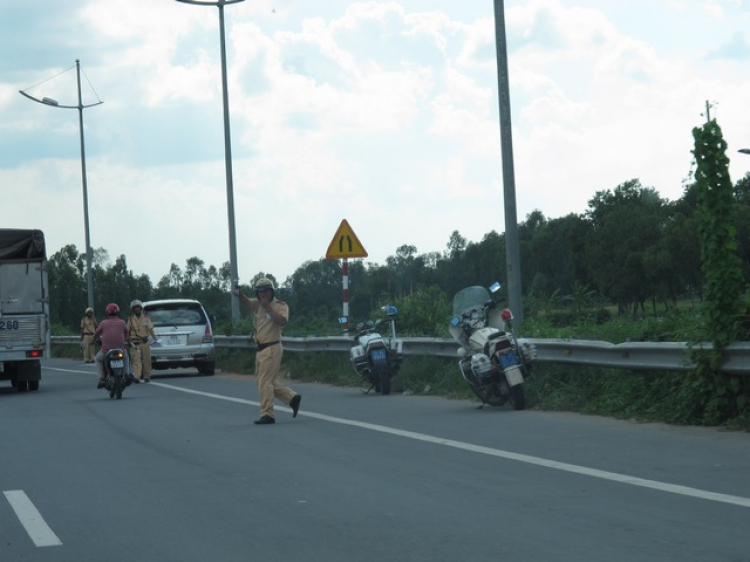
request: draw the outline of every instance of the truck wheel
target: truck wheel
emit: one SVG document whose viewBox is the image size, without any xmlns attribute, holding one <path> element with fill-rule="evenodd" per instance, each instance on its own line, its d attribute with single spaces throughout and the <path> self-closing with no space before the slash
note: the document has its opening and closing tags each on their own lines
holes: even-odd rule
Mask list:
<svg viewBox="0 0 750 562">
<path fill-rule="evenodd" d="M 40 385 L 40 381 L 28 381 L 28 389 L 31 391 L 38 391 Z"/>
<path fill-rule="evenodd" d="M 24 392 L 27 390 L 28 386 L 28 381 L 24 380 L 17 380 L 15 384 L 16 388 L 18 392 Z"/>
</svg>

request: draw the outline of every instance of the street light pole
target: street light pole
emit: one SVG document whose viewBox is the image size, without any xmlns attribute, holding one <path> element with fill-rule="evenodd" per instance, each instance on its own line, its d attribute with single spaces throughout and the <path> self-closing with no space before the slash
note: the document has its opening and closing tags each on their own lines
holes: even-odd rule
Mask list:
<svg viewBox="0 0 750 562">
<path fill-rule="evenodd" d="M 237 256 L 233 182 L 229 109 L 226 51 L 224 12 L 224 6 L 241 2 L 245 0 L 217 0 L 213 2 L 197 0 L 177 0 L 177 1 L 189 4 L 219 7 L 220 40 L 223 102 L 224 130 L 226 187 L 229 236 L 231 285 L 233 286 L 239 283 Z M 230 292 L 232 321 L 234 325 L 240 318 L 239 297 Z"/>
<path fill-rule="evenodd" d="M 87 285 L 88 307 L 94 309 L 94 299 L 92 269 L 92 250 L 90 242 L 89 215 L 86 165 L 83 118 L 83 109 L 102 104 L 102 101 L 84 106 L 82 102 L 80 67 L 80 60 L 76 59 L 78 105 L 74 106 L 61 105 L 55 100 L 51 98 L 45 97 L 38 99 L 34 97 L 22 90 L 18 91 L 24 96 L 37 102 L 54 107 L 72 109 L 77 109 L 79 113 L 79 128 L 83 198 L 85 239 L 87 268 Z"/>
<path fill-rule="evenodd" d="M 750 149 L 746 148 L 742 148 L 744 149 L 739 149 L 738 152 L 741 153 L 750 155 Z"/>
</svg>

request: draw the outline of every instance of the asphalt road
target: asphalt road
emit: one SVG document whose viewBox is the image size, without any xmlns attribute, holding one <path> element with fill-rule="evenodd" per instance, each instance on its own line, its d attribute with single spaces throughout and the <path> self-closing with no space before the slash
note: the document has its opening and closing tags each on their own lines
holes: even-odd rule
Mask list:
<svg viewBox="0 0 750 562">
<path fill-rule="evenodd" d="M 364 395 L 357 389 L 290 382 L 303 395 L 301 413 L 293 420 L 289 408 L 278 405 L 276 426 L 253 426 L 258 410 L 254 378 L 222 373 L 212 377 L 157 373 L 151 384 L 128 387 L 122 400 L 112 400 L 95 388 L 94 366 L 56 358 L 45 363 L 39 392 L 16 393 L 7 386 L 0 387 L 0 556 L 2 562 L 178 562 L 291 561 L 320 562 L 445 561 L 695 561 L 750 562 L 750 434 L 707 429 L 632 423 L 579 415 L 489 408 L 479 411 L 474 403 L 426 397 Z"/>
</svg>

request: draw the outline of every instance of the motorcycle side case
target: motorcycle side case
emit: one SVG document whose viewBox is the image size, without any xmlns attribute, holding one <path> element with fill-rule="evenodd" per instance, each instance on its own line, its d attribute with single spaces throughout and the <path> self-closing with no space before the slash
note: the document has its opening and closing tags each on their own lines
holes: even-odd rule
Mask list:
<svg viewBox="0 0 750 562">
<path fill-rule="evenodd" d="M 489 357 L 481 353 L 471 356 L 471 370 L 475 376 L 481 380 L 492 375 L 492 364 Z"/>
<path fill-rule="evenodd" d="M 365 353 L 364 346 L 358 345 L 350 349 L 350 360 L 354 368 L 357 373 L 362 374 L 367 368 L 367 359 Z"/>
</svg>

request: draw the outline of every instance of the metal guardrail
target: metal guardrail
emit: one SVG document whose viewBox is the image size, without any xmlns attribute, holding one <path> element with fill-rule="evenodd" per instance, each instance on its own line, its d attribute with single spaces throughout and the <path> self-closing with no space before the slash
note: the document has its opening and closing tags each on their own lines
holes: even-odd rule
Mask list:
<svg viewBox="0 0 750 562">
<path fill-rule="evenodd" d="M 545 339 L 523 338 L 536 347 L 536 362 L 605 367 L 614 369 L 687 371 L 694 368 L 689 356 L 690 347 L 684 342 L 630 342 L 618 344 L 589 340 Z M 282 342 L 286 352 L 348 352 L 354 343 L 351 337 L 336 336 L 332 337 L 283 337 Z M 451 338 L 403 337 L 403 351 L 405 356 L 422 356 L 455 357 L 458 346 Z M 729 374 L 750 375 L 750 342 L 738 342 L 726 347 L 726 360 L 721 370 Z M 215 345 L 219 348 L 256 350 L 258 345 L 247 336 L 214 336 Z M 79 336 L 52 336 L 52 344 L 80 344 Z M 704 348 L 710 349 L 711 344 L 703 344 Z"/>
</svg>

